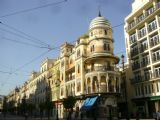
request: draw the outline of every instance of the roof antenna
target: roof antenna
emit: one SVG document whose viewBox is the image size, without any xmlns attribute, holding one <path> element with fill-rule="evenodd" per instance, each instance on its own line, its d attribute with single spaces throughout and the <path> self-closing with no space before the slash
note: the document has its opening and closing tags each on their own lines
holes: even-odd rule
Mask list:
<svg viewBox="0 0 160 120">
<path fill-rule="evenodd" d="M 99 4 L 98 9 L 99 12 L 98 17 L 101 17 L 101 10 L 100 12 L 101 6 Z"/>
</svg>

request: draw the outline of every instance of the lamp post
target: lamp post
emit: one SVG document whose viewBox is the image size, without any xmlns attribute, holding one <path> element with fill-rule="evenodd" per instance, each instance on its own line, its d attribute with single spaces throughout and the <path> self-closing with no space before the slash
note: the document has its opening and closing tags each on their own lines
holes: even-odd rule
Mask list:
<svg viewBox="0 0 160 120">
<path fill-rule="evenodd" d="M 125 93 L 125 97 L 126 111 L 126 119 L 129 120 L 130 120 L 129 115 L 128 106 L 127 93 L 126 86 L 127 88 L 126 83 L 126 78 L 123 77 L 125 76 L 121 77 L 124 78 L 124 87 Z M 122 72 L 124 76 L 124 55 L 122 53 L 121 57 L 122 61 L 123 72 Z"/>
<path fill-rule="evenodd" d="M 56 105 L 57 109 L 55 110 L 57 111 L 56 114 L 57 112 L 56 116 L 56 120 L 59 120 L 58 115 L 58 101 L 57 99 Z"/>
</svg>

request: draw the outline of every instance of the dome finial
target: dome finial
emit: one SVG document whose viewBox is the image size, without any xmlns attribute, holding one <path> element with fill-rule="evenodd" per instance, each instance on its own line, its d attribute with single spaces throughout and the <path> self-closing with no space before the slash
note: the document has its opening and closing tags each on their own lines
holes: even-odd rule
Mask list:
<svg viewBox="0 0 160 120">
<path fill-rule="evenodd" d="M 99 9 L 99 13 L 98 16 L 101 17 L 101 13 Z"/>
<path fill-rule="evenodd" d="M 99 12 L 98 17 L 101 17 L 101 13 L 100 8 L 101 6 L 99 4 L 98 8 Z"/>
</svg>

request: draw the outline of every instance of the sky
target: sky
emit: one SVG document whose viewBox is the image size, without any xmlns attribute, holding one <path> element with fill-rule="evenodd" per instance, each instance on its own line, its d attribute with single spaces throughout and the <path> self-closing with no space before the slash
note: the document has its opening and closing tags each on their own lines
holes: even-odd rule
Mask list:
<svg viewBox="0 0 160 120">
<path fill-rule="evenodd" d="M 65 42 L 69 42 L 73 43 L 82 35 L 88 32 L 89 26 L 91 20 L 98 16 L 99 9 L 101 12 L 102 16 L 109 20 L 113 28 L 115 54 L 120 57 L 123 53 L 125 56 L 124 25 L 117 27 L 113 27 L 123 23 L 124 23 L 124 19 L 131 11 L 131 5 L 134 0 L 0 0 L 0 64 L 0 95 L 6 95 L 17 86 L 21 86 L 28 79 L 30 74 L 33 70 L 35 71 L 39 71 L 41 62 L 47 58 L 55 58 L 59 56 L 59 49 L 54 49 L 48 52 L 46 44 L 53 48 L 57 48 Z M 39 9 L 33 9 L 31 8 L 38 8 Z"/>
</svg>

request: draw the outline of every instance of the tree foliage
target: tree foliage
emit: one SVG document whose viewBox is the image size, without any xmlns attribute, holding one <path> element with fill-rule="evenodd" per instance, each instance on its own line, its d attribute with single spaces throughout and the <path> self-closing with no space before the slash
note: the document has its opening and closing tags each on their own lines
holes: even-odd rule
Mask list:
<svg viewBox="0 0 160 120">
<path fill-rule="evenodd" d="M 74 106 L 76 102 L 76 101 L 75 97 L 71 96 L 69 96 L 63 100 L 63 105 L 65 109 L 72 109 Z"/>
</svg>

